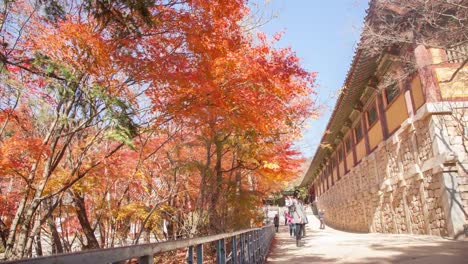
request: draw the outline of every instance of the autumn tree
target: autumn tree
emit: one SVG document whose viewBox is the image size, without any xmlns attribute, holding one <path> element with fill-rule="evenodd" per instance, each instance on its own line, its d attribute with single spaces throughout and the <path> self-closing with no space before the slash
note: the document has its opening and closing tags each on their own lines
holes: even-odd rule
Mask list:
<svg viewBox="0 0 468 264">
<path fill-rule="evenodd" d="M 307 97 L 313 85 L 314 75 L 303 70 L 298 64 L 298 60 L 290 49 L 277 50 L 272 48 L 273 42 L 266 39 L 265 35 L 259 34 L 257 39 L 260 44 L 255 45 L 252 37 L 246 39 L 233 33 L 242 32 L 242 28 L 236 24 L 229 24 L 223 20 L 228 18 L 220 17 L 220 25 L 210 30 L 198 29 L 199 35 L 191 36 L 189 48 L 200 56 L 195 61 L 198 65 L 193 71 L 183 76 L 191 79 L 170 78 L 166 81 L 174 84 L 166 89 L 158 90 L 149 89 L 148 92 L 155 105 L 161 104 L 159 109 L 170 102 L 160 98 L 170 98 L 172 103 L 168 110 L 174 119 L 194 129 L 199 133 L 200 145 L 205 148 L 206 158 L 199 162 L 202 186 L 197 208 L 207 208 L 210 223 L 219 223 L 220 195 L 226 185 L 225 176 L 231 171 L 242 167 L 244 163 L 233 150 L 238 140 L 259 145 L 259 149 L 268 144 L 275 144 L 286 134 L 290 137 L 298 134 L 298 129 L 305 117 L 311 113 L 310 102 Z M 260 160 L 251 170 L 264 166 Z M 222 231 L 215 226 L 210 226 L 207 230 Z M 217 12 L 215 7 L 207 7 L 212 12 Z M 237 20 L 244 15 L 239 12 Z M 258 160 L 258 156 L 248 158 Z"/>
<path fill-rule="evenodd" d="M 186 237 L 247 227 L 256 219 L 257 209 L 262 196 L 279 188 L 278 183 L 295 177 L 300 159 L 291 142 L 299 135 L 303 122 L 314 110 L 310 95 L 314 87 L 315 75 L 303 69 L 293 51 L 288 48 L 278 49 L 273 47 L 280 35 L 271 40 L 261 33 L 256 35 L 241 22 L 250 15 L 245 1 L 84 1 L 4 1 L 1 11 L 0 33 L 2 44 L 0 48 L 1 77 L 0 88 L 0 191 L 2 203 L 0 207 L 0 235 L 7 260 L 44 254 L 41 243 L 46 235 L 52 243 L 52 254 L 70 251 L 78 245 L 86 249 L 150 241 L 151 237 L 161 239 L 162 222 L 168 223 L 168 238 Z M 246 217 L 230 224 L 228 220 L 241 211 Z"/>
<path fill-rule="evenodd" d="M 134 114 L 130 104 L 136 102 L 130 86 L 135 84 L 119 66 L 121 50 L 116 47 L 120 44 L 104 37 L 105 29 L 98 27 L 99 23 L 88 13 L 84 12 L 77 15 L 69 15 L 66 19 L 58 10 L 52 11 L 46 8 L 45 14 L 41 13 L 41 2 L 5 2 L 2 23 L 3 49 L 1 54 L 2 68 L 8 79 L 1 85 L 4 92 L 15 88 L 22 97 L 16 100 L 14 105 L 21 101 L 27 119 L 34 120 L 29 130 L 18 130 L 7 135 L 3 140 L 3 147 L 7 147 L 7 143 L 18 138 L 35 139 L 36 154 L 29 157 L 23 171 L 6 170 L 4 174 L 22 177 L 26 184 L 14 218 L 11 224 L 6 245 L 6 258 L 16 258 L 30 255 L 33 234 L 39 231 L 41 226 L 60 202 L 68 189 L 125 144 L 131 144 L 131 139 L 136 133 L 136 126 L 131 118 Z M 119 143 L 111 147 L 101 158 L 90 163 L 86 162 L 92 152 L 107 139 Z M 13 109 L 10 107 L 4 120 L 3 133 L 11 120 Z M 78 10 L 74 3 L 63 3 L 72 10 Z M 81 198 L 75 195 L 75 204 L 80 205 Z M 44 204 L 54 200 L 46 211 Z M 79 209 L 78 215 L 84 211 Z M 90 247 L 97 247 L 95 243 Z"/>
</svg>

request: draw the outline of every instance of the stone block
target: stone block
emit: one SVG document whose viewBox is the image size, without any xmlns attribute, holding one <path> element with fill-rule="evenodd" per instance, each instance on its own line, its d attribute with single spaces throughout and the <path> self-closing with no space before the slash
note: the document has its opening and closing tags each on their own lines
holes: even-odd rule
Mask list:
<svg viewBox="0 0 468 264">
<path fill-rule="evenodd" d="M 468 184 L 461 184 L 463 185 L 459 185 L 459 191 L 462 192 L 468 192 Z"/>
<path fill-rule="evenodd" d="M 466 209 L 468 206 L 468 200 L 462 200 L 462 204 Z"/>
<path fill-rule="evenodd" d="M 464 192 L 462 193 L 461 194 L 461 198 L 465 200 L 466 199 L 468 199 L 468 192 Z"/>
<path fill-rule="evenodd" d="M 468 163 L 467 165 L 463 165 L 461 171 L 461 173 L 459 169 L 459 173 L 461 176 L 462 177 L 458 177 L 458 183 L 461 184 L 468 184 L 468 172 L 467 172 L 465 172 L 465 168 L 468 171 Z"/>
</svg>

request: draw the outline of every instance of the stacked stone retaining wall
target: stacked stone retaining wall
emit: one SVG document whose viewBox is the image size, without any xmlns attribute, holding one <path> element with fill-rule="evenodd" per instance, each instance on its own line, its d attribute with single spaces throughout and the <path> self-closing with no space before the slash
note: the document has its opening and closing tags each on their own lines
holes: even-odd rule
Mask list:
<svg viewBox="0 0 468 264">
<path fill-rule="evenodd" d="M 369 155 L 365 158 L 318 198 L 318 207 L 325 210 L 326 222 L 330 225 L 344 230 L 362 232 L 401 233 L 424 234 L 444 236 L 448 235 L 447 214 L 453 214 L 447 208 L 447 200 L 443 198 L 447 188 L 444 184 L 447 162 L 447 151 L 455 151 L 462 153 L 455 162 L 457 179 L 457 192 L 460 193 L 465 219 L 468 219 L 468 165 L 465 148 L 466 143 L 460 134 L 460 123 L 453 122 L 453 117 L 449 115 L 445 116 L 427 115 L 421 117 L 415 121 L 407 120 L 393 135 L 383 142 Z M 443 151 L 434 147 L 435 141 L 447 147 Z M 443 140 L 448 142 L 439 142 L 443 133 L 447 134 Z M 441 134 L 439 129 L 446 131 Z"/>
</svg>

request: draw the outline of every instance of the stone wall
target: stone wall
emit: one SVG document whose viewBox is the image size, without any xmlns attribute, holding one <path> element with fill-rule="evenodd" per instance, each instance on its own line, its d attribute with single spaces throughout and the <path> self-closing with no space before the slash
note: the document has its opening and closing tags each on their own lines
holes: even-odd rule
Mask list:
<svg viewBox="0 0 468 264">
<path fill-rule="evenodd" d="M 461 197 L 462 201 L 463 209 L 465 213 L 465 220 L 467 220 L 468 221 L 468 211 L 468 176 L 466 173 L 463 177 L 459 177 L 458 181 L 460 193 L 461 193 Z M 467 162 L 464 166 L 465 174 L 468 167 L 468 164 Z"/>
<path fill-rule="evenodd" d="M 430 171 L 427 171 L 424 175 L 424 188 L 427 194 L 426 204 L 428 213 L 427 222 L 429 223 L 428 230 L 429 234 L 435 235 L 444 236 L 448 235 L 448 231 L 447 233 L 445 218 L 441 196 L 441 189 L 442 185 L 440 181 L 441 175 L 434 174 Z M 427 233 L 422 234 L 428 234 Z"/>
<path fill-rule="evenodd" d="M 453 170 L 455 173 L 456 181 L 455 188 L 460 198 L 461 204 L 454 204 L 461 209 L 457 212 L 465 219 L 464 223 L 459 223 L 464 225 L 468 224 L 468 103 L 448 103 L 447 107 L 451 110 L 452 114 L 439 116 L 440 124 L 443 124 L 446 134 L 443 142 L 449 152 L 453 153 L 456 157 L 456 164 L 453 164 Z"/>
<path fill-rule="evenodd" d="M 445 236 L 449 234 L 443 193 L 447 190 L 443 183 L 444 171 L 441 167 L 445 166 L 445 153 L 439 153 L 434 144 L 439 132 L 435 131 L 434 120 L 441 117 L 425 113 L 404 122 L 400 128 L 389 138 L 385 141 L 380 143 L 376 150 L 366 157 L 338 182 L 318 198 L 318 207 L 325 210 L 326 223 L 331 226 L 345 230 L 363 232 L 400 233 L 427 234 Z M 468 207 L 468 179 L 466 173 L 458 178 L 458 189 L 462 192 L 463 206 Z"/>
</svg>

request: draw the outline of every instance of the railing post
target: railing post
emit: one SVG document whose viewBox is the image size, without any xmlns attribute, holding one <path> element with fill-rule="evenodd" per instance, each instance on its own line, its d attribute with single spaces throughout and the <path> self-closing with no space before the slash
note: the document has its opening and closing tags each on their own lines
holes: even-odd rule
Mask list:
<svg viewBox="0 0 468 264">
<path fill-rule="evenodd" d="M 236 236 L 233 236 L 231 242 L 231 248 L 232 246 L 231 253 L 231 259 L 233 264 L 236 264 L 237 262 L 237 241 Z"/>
<path fill-rule="evenodd" d="M 246 236 L 247 250 L 247 263 L 250 263 L 251 259 L 252 252 L 251 251 L 251 232 L 250 232 L 246 234 L 247 238 Z"/>
<path fill-rule="evenodd" d="M 252 234 L 252 250 L 253 248 L 252 253 L 253 253 L 252 258 L 253 262 L 256 263 L 256 240 L 255 235 L 256 237 L 256 231 L 253 231 Z"/>
<path fill-rule="evenodd" d="M 261 228 L 258 232 L 258 250 L 259 258 L 257 259 L 261 260 L 262 258 L 262 241 L 261 236 L 262 238 L 262 233 Z"/>
<path fill-rule="evenodd" d="M 254 259 L 255 263 L 258 263 L 259 257 L 259 253 L 258 236 L 258 230 L 257 230 L 255 231 L 254 232 L 254 242 L 255 248 L 254 255 L 255 253 Z"/>
<path fill-rule="evenodd" d="M 261 230 L 258 230 L 257 233 L 257 245 L 258 249 L 257 253 L 258 255 L 257 260 L 260 261 L 261 259 L 261 239 L 260 241 L 261 234 Z"/>
<path fill-rule="evenodd" d="M 264 235 L 263 228 L 259 230 L 260 234 L 259 238 L 260 250 L 259 255 L 260 253 L 260 258 L 261 262 L 263 262 L 264 256 L 265 245 L 264 244 Z"/>
<path fill-rule="evenodd" d="M 268 237 L 267 229 L 265 228 L 261 229 L 263 230 L 264 252 L 264 259 L 266 262 L 266 257 L 268 253 L 269 250 Z"/>
<path fill-rule="evenodd" d="M 265 261 L 267 252 L 268 249 L 266 243 L 266 233 L 264 228 L 262 228 L 262 245 L 263 250 L 262 252 L 263 258 Z"/>
<path fill-rule="evenodd" d="M 196 246 L 197 263 L 198 264 L 203 264 L 203 244 L 200 244 Z"/>
<path fill-rule="evenodd" d="M 221 239 L 216 241 L 216 252 L 217 258 L 216 263 L 219 264 L 225 264 L 226 262 L 226 256 L 225 243 L 225 239 Z"/>
<path fill-rule="evenodd" d="M 252 233 L 252 237 L 251 241 L 252 245 L 252 262 L 255 263 L 256 263 L 256 251 L 255 236 L 256 231 L 253 231 Z"/>
<path fill-rule="evenodd" d="M 146 255 L 148 256 L 144 256 L 140 257 L 138 263 L 141 264 L 152 264 L 154 263 L 153 258 L 153 256 L 151 255 Z"/>
<path fill-rule="evenodd" d="M 187 263 L 189 264 L 193 264 L 193 246 L 189 246 L 188 250 Z"/>
<path fill-rule="evenodd" d="M 245 234 L 241 234 L 240 237 L 240 243 L 241 241 L 240 248 L 240 262 L 241 264 L 245 263 Z"/>
</svg>

